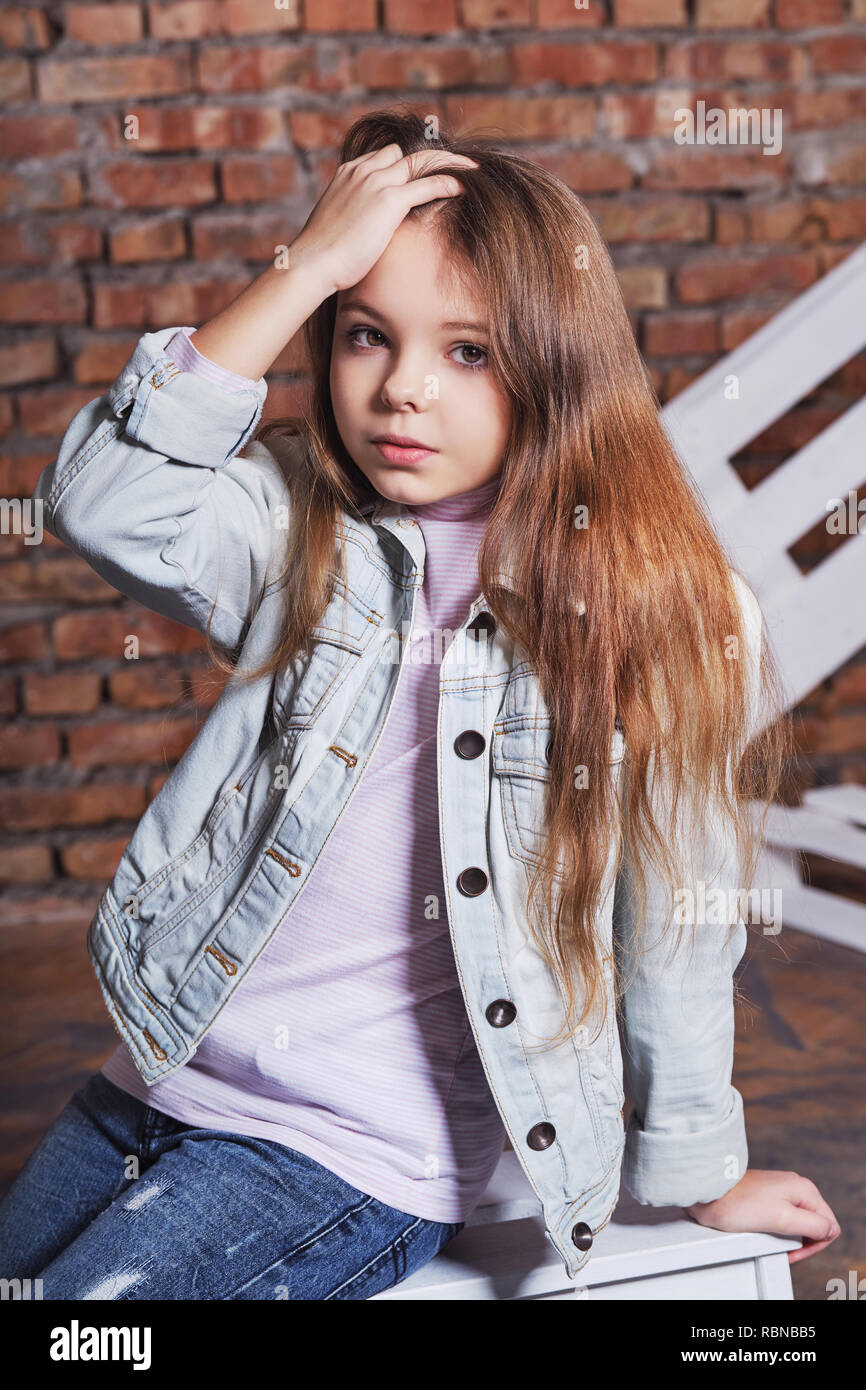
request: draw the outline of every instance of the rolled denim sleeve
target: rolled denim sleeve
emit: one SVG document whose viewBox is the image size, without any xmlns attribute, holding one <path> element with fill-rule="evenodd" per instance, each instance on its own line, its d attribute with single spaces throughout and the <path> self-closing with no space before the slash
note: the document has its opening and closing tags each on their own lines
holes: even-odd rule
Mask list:
<svg viewBox="0 0 866 1390">
<path fill-rule="evenodd" d="M 634 862 L 626 852 L 617 880 L 614 905 L 614 943 L 627 986 L 623 999 L 623 1057 L 625 1081 L 635 1104 L 627 1125 L 622 1177 L 627 1189 L 641 1205 L 682 1207 L 719 1198 L 739 1181 L 749 1165 L 742 1095 L 731 1083 L 735 1029 L 733 972 L 744 954 L 748 933 L 739 911 L 739 866 L 733 834 L 710 804 L 702 808 L 698 825 L 689 818 L 688 840 L 693 874 L 685 884 L 693 898 L 684 897 L 683 928 L 678 919 L 665 928 L 672 906 L 669 889 L 649 870 L 645 922 L 638 924 L 633 888 Z M 761 638 L 760 610 L 754 597 L 737 575 L 735 585 L 746 615 L 748 677 L 755 681 Z M 636 947 L 637 926 L 646 928 Z M 665 806 L 663 781 L 659 799 Z"/>
<path fill-rule="evenodd" d="M 275 509 L 290 506 L 283 472 L 268 448 L 250 440 L 260 418 L 268 389 L 263 379 L 232 393 L 206 376 L 183 369 L 165 349 L 176 334 L 194 331 L 173 327 L 142 335 L 127 363 L 107 391 L 77 411 L 64 435 L 57 459 L 41 472 L 33 496 L 42 502 L 45 528 L 88 561 L 92 568 L 121 592 L 169 618 L 203 630 L 210 616 L 214 640 L 232 649 L 242 638 L 279 542 L 286 537 L 286 511 L 275 525 Z M 240 456 L 249 443 L 249 458 Z"/>
</svg>

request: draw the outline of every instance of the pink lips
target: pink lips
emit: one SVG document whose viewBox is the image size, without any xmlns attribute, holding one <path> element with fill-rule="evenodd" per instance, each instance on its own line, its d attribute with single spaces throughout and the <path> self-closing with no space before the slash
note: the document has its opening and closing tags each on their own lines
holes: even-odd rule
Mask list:
<svg viewBox="0 0 866 1390">
<path fill-rule="evenodd" d="M 389 434 L 377 437 L 371 441 L 387 461 L 397 464 L 413 464 L 438 451 L 422 444 L 421 442 L 407 437 Z"/>
</svg>

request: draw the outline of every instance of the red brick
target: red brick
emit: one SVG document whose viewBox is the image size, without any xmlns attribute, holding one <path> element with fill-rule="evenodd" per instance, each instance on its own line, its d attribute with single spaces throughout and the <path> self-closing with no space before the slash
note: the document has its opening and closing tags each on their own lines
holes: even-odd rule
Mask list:
<svg viewBox="0 0 866 1390">
<path fill-rule="evenodd" d="M 720 41 L 702 40 L 673 44 L 667 50 L 665 60 L 665 76 L 674 79 L 691 78 L 700 81 L 715 81 L 727 79 L 756 81 L 801 80 L 808 76 L 808 62 L 803 49 L 790 43 L 756 38 L 751 39 Z"/>
<path fill-rule="evenodd" d="M 838 418 L 838 411 L 822 405 L 806 406 L 800 404 L 775 421 L 749 443 L 749 455 L 790 453 L 801 449 Z"/>
<path fill-rule="evenodd" d="M 140 608 L 134 612 L 118 609 L 102 610 L 64 615 L 54 621 L 53 630 L 56 656 L 59 661 L 77 661 L 103 657 L 123 660 L 128 636 L 136 636 L 139 641 L 140 658 L 173 653 L 206 649 L 205 637 L 195 629 L 185 627 L 144 608 Z"/>
<path fill-rule="evenodd" d="M 143 31 L 141 7 L 132 3 L 120 3 L 116 1 L 110 4 L 65 4 L 64 9 L 65 38 L 92 46 L 130 44 L 140 41 Z"/>
<path fill-rule="evenodd" d="M 789 171 L 785 153 L 767 157 L 759 149 L 737 150 L 731 154 L 722 147 L 680 146 L 657 157 L 641 180 L 644 189 L 688 189 L 701 190 L 755 188 L 774 189 L 783 184 Z"/>
<path fill-rule="evenodd" d="M 369 90 L 409 88 L 437 89 L 448 86 L 480 86 L 507 85 L 510 79 L 509 49 L 467 45 L 444 48 L 395 46 L 363 48 L 355 58 L 353 66 L 353 81 Z"/>
<path fill-rule="evenodd" d="M 629 189 L 634 181 L 634 174 L 628 163 L 619 155 L 604 149 L 568 150 L 555 153 L 532 148 L 528 156 L 565 182 L 570 188 L 579 193 L 601 193 Z"/>
<path fill-rule="evenodd" d="M 14 723 L 0 729 L 0 767 L 26 767 L 32 765 L 47 765 L 58 760 L 60 753 L 60 739 L 58 730 L 53 725 L 43 724 L 31 727 L 23 727 Z"/>
<path fill-rule="evenodd" d="M 668 302 L 667 273 L 661 266 L 637 265 L 616 268 L 616 273 L 626 306 L 630 308 L 664 308 Z"/>
<path fill-rule="evenodd" d="M 357 103 L 338 111 L 329 109 L 309 110 L 297 109 L 288 113 L 292 141 L 297 148 L 308 149 L 339 148 L 346 132 L 351 124 L 362 115 L 381 109 L 381 99 L 371 99 L 366 105 Z M 327 177 L 328 182 L 332 176 L 333 169 Z"/>
<path fill-rule="evenodd" d="M 155 97 L 178 94 L 193 89 L 189 55 L 176 53 L 163 53 L 95 58 L 53 59 L 41 64 L 37 71 L 38 96 L 41 101 L 52 104 L 122 100 L 128 103 L 138 97 Z"/>
<path fill-rule="evenodd" d="M 17 679 L 9 675 L 0 679 L 0 711 L 3 715 L 12 716 L 18 712 Z"/>
<path fill-rule="evenodd" d="M 29 211 L 49 211 L 80 206 L 83 200 L 83 189 L 80 175 L 76 170 L 42 167 L 32 173 L 10 170 L 0 174 L 0 203 L 7 214 Z"/>
<path fill-rule="evenodd" d="M 600 125 L 604 133 L 614 140 L 663 136 L 670 138 L 677 124 L 677 111 L 691 107 L 692 97 L 689 89 L 677 88 L 644 93 L 605 93 L 601 99 Z"/>
<path fill-rule="evenodd" d="M 29 673 L 24 680 L 25 707 L 29 715 L 93 714 L 100 705 L 102 677 L 98 672 L 65 672 L 57 674 Z"/>
<path fill-rule="evenodd" d="M 814 73 L 820 75 L 829 75 L 841 72 L 851 72 L 862 74 L 866 71 L 866 35 L 857 35 L 849 33 L 844 35 L 819 37 L 809 42 L 808 49 Z"/>
<path fill-rule="evenodd" d="M 56 339 L 52 337 L 40 337 L 25 340 L 0 348 L 0 386 L 8 387 L 29 382 L 49 380 L 59 372 L 59 362 Z"/>
<path fill-rule="evenodd" d="M 866 85 L 858 83 L 851 86 L 830 88 L 819 91 L 796 91 L 791 105 L 785 108 L 785 117 L 795 128 L 810 127 L 839 126 L 861 121 L 866 113 Z"/>
<path fill-rule="evenodd" d="M 92 323 L 95 328 L 109 328 L 133 325 L 143 329 L 146 325 L 147 303 L 147 286 L 138 284 L 95 284 L 93 288 L 93 300 Z"/>
<path fill-rule="evenodd" d="M 7 323 L 82 323 L 86 321 L 87 304 L 85 292 L 76 277 L 66 277 L 55 281 L 18 279 L 5 281 L 0 299 L 0 320 Z"/>
<path fill-rule="evenodd" d="M 450 32 L 458 28 L 456 0 L 426 0 L 420 5 L 417 0 L 384 0 L 384 27 L 391 32 L 416 35 L 423 34 L 439 35 Z"/>
<path fill-rule="evenodd" d="M 696 0 L 695 17 L 695 27 L 699 29 L 765 29 L 770 23 L 770 0 Z"/>
<path fill-rule="evenodd" d="M 591 137 L 595 130 L 595 99 L 590 96 L 489 96 L 472 94 L 459 97 L 445 97 L 446 116 L 450 124 L 468 134 L 491 133 L 491 128 L 505 138 L 516 142 L 537 139 L 581 139 Z"/>
<path fill-rule="evenodd" d="M 305 7 L 304 20 L 304 28 L 311 32 L 347 32 L 370 31 L 377 29 L 376 0 L 315 0 L 315 3 L 307 3 Z"/>
<path fill-rule="evenodd" d="M 844 22 L 844 7 L 843 0 L 775 0 L 774 13 L 776 27 L 782 29 L 805 29 Z"/>
<path fill-rule="evenodd" d="M 246 214 L 235 211 L 199 215 L 193 223 L 192 256 L 197 265 L 204 261 L 235 257 L 253 262 L 273 260 L 277 245 L 289 245 L 301 228 L 301 219 L 291 222 L 283 212 L 270 214 L 258 212 L 253 220 Z"/>
<path fill-rule="evenodd" d="M 43 660 L 50 651 L 47 631 L 43 623 L 24 623 L 0 630 L 0 659 L 3 663 L 34 662 Z"/>
<path fill-rule="evenodd" d="M 0 825 L 21 831 L 67 826 L 94 825 L 117 820 L 129 820 L 139 817 L 146 807 L 144 787 L 130 782 L 118 781 L 73 787 L 57 788 L 41 787 L 37 790 L 21 787 L 3 789 L 0 793 Z"/>
<path fill-rule="evenodd" d="M 267 155 L 237 155 L 223 160 L 221 164 L 223 195 L 227 203 L 284 199 L 301 191 L 298 163 L 294 156 L 282 154 Z"/>
<path fill-rule="evenodd" d="M 8 603 L 25 603 L 55 601 L 64 601 L 68 603 L 90 603 L 113 597 L 115 592 L 83 559 L 65 550 L 50 560 L 32 563 L 29 554 L 26 559 L 5 563 L 0 569 L 0 601 Z M 25 546 L 24 553 L 35 551 L 38 546 Z"/>
<path fill-rule="evenodd" d="M 78 123 L 74 116 L 54 114 L 32 115 L 25 116 L 10 116 L 0 119 L 0 144 L 4 159 L 19 159 L 31 157 L 52 157 L 75 152 L 78 147 Z"/>
<path fill-rule="evenodd" d="M 299 25 L 298 0 L 289 0 L 279 9 L 273 4 L 262 4 L 260 0 L 228 0 L 221 4 L 215 4 L 210 0 L 180 0 L 180 3 L 153 4 L 149 6 L 151 36 L 164 41 L 204 38 L 216 34 L 242 35 L 296 30 Z"/>
<path fill-rule="evenodd" d="M 866 196 L 857 196 L 844 199 L 807 197 L 753 206 L 748 209 L 750 238 L 757 242 L 790 241 L 809 243 L 831 240 L 863 239 L 866 234 Z"/>
<path fill-rule="evenodd" d="M 283 146 L 286 140 L 284 114 L 279 107 L 265 108 L 207 104 L 187 108 L 169 104 L 157 107 L 144 107 L 138 114 L 138 123 L 134 138 L 123 135 L 124 128 L 115 116 L 105 117 L 100 127 L 106 149 L 138 153 L 189 151 L 238 148 L 248 151 Z"/>
<path fill-rule="evenodd" d="M 50 846 L 21 844 L 0 849 L 0 881 L 7 883 L 32 883 L 50 880 L 53 876 L 53 855 Z"/>
<path fill-rule="evenodd" d="M 253 91 L 271 94 L 279 87 L 291 87 L 302 91 L 342 93 L 352 80 L 349 50 L 343 47 L 335 51 L 330 47 L 293 44 L 251 48 L 211 46 L 200 54 L 198 62 L 198 85 L 201 91 L 218 93 Z"/>
<path fill-rule="evenodd" d="M 191 285 L 184 285 L 167 283 L 154 285 L 148 289 L 147 302 L 148 321 L 155 324 L 171 324 L 180 323 L 193 324 L 205 322 L 223 309 L 248 287 L 250 282 L 249 276 L 240 276 L 234 278 L 206 281 Z"/>
<path fill-rule="evenodd" d="M 755 333 L 774 316 L 775 310 L 740 310 L 724 315 L 721 323 L 720 346 L 723 351 L 729 352 Z"/>
<path fill-rule="evenodd" d="M 810 254 L 792 254 L 766 257 L 717 259 L 709 257 L 698 259 L 675 272 L 675 282 L 678 296 L 683 303 L 704 303 L 751 294 L 785 291 L 799 293 L 816 280 L 816 263 Z"/>
<path fill-rule="evenodd" d="M 45 222 L 36 227 L 31 223 L 25 228 L 20 222 L 0 226 L 0 260 L 11 263 L 51 265 L 53 270 L 78 260 L 92 260 L 102 258 L 102 237 L 98 228 L 71 221 L 55 221 L 49 226 Z"/>
<path fill-rule="evenodd" d="M 526 28 L 532 25 L 534 18 L 532 0 L 462 0 L 461 8 L 463 25 L 467 29 Z"/>
<path fill-rule="evenodd" d="M 575 0 L 536 0 L 536 25 L 539 30 L 574 28 L 595 28 L 604 26 L 607 21 L 606 9 L 601 0 L 590 0 L 585 8 L 576 8 Z"/>
<path fill-rule="evenodd" d="M 648 354 L 658 356 L 686 356 L 691 354 L 712 353 L 717 349 L 717 322 L 714 314 L 680 314 L 648 315 L 644 320 L 644 349 Z"/>
<path fill-rule="evenodd" d="M 703 374 L 704 368 L 687 369 L 681 366 L 676 366 L 666 375 L 664 390 L 660 398 L 664 401 L 671 400 Z"/>
<path fill-rule="evenodd" d="M 0 44 L 5 49 L 10 50 L 18 48 L 41 50 L 49 48 L 54 41 L 47 13 L 43 9 L 35 8 L 16 7 L 0 10 Z"/>
<path fill-rule="evenodd" d="M 837 139 L 829 139 L 822 145 L 813 143 L 800 149 L 796 157 L 797 175 L 801 183 L 809 185 L 861 183 L 866 181 L 866 145 L 860 140 L 845 141 Z"/>
<path fill-rule="evenodd" d="M 92 398 L 92 393 L 55 386 L 49 389 L 37 391 L 22 391 L 18 396 L 21 425 L 33 435 L 62 435 L 76 412 Z"/>
<path fill-rule="evenodd" d="M 740 205 L 717 204 L 714 211 L 714 239 L 717 244 L 723 245 L 742 244 L 747 238 L 747 217 L 745 209 Z"/>
<path fill-rule="evenodd" d="M 182 673 L 177 667 L 137 662 L 125 662 L 123 666 L 110 675 L 110 698 L 114 705 L 134 709 L 157 709 L 172 705 L 184 699 L 184 686 Z"/>
<path fill-rule="evenodd" d="M 117 162 L 103 165 L 93 179 L 91 200 L 96 206 L 123 207 L 168 207 L 189 206 L 216 201 L 215 167 L 211 160 L 186 159 L 181 158 L 155 161 L 149 160 Z"/>
<path fill-rule="evenodd" d="M 77 382 L 101 388 L 111 383 L 120 372 L 134 349 L 138 337 L 132 335 L 119 341 L 114 341 L 98 335 L 93 335 L 82 340 L 81 348 L 75 353 L 72 364 L 72 377 Z"/>
<path fill-rule="evenodd" d="M 191 718 L 172 720 L 167 717 L 147 722 L 106 721 L 70 728 L 67 734 L 70 763 L 74 766 L 88 766 L 161 762 L 180 758 L 198 731 L 198 724 Z"/>
<path fill-rule="evenodd" d="M 158 217 L 132 223 L 109 234 L 109 249 L 111 262 L 118 263 L 179 259 L 186 256 L 186 237 L 184 221 L 180 218 L 170 217 Z"/>
<path fill-rule="evenodd" d="M 26 60 L 15 58 L 2 58 L 0 62 L 0 102 L 7 103 L 18 101 L 28 101 L 31 96 L 31 84 L 30 69 Z"/>
<path fill-rule="evenodd" d="M 847 246 L 816 246 L 815 253 L 818 264 L 818 274 L 822 275 L 833 269 L 849 256 L 855 248 Z"/>
<path fill-rule="evenodd" d="M 588 205 L 606 242 L 702 241 L 708 239 L 710 218 L 708 205 L 703 200 L 673 197 L 646 199 L 629 203 L 619 198 L 589 201 Z"/>
<path fill-rule="evenodd" d="M 685 0 L 613 0 L 614 23 L 617 29 L 640 28 L 681 28 L 687 25 L 688 19 Z"/>
<path fill-rule="evenodd" d="M 60 851 L 60 858 L 64 873 L 71 878 L 87 880 L 92 879 L 107 880 L 112 878 L 129 839 L 128 835 L 104 840 L 94 840 L 82 841 L 63 847 Z"/>
<path fill-rule="evenodd" d="M 515 85 L 526 86 L 548 81 L 571 87 L 606 85 L 610 83 L 641 83 L 655 80 L 659 71 L 658 45 L 647 41 L 613 43 L 609 41 L 580 43 L 530 42 L 511 47 L 512 79 Z"/>
</svg>

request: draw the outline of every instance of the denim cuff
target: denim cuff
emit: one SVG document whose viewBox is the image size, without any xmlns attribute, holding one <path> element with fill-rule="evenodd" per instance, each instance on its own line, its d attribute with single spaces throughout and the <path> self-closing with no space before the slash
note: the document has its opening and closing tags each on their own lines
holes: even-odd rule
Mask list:
<svg viewBox="0 0 866 1390">
<path fill-rule="evenodd" d="M 634 1114 L 630 1116 L 626 1132 L 622 1177 L 627 1189 L 641 1205 L 686 1207 L 698 1202 L 707 1202 L 723 1196 L 744 1176 L 748 1166 L 748 1150 L 742 1096 L 733 1085 L 730 1089 L 731 1108 L 726 1119 L 715 1128 L 692 1131 L 660 1133 L 641 1129 Z"/>
<path fill-rule="evenodd" d="M 268 389 L 263 377 L 251 387 L 230 393 L 205 376 L 183 370 L 164 349 L 180 328 L 172 327 L 141 336 L 128 362 L 106 393 L 115 416 L 126 417 L 125 434 L 168 458 L 205 467 L 224 467 L 241 451 L 259 423 Z"/>
</svg>

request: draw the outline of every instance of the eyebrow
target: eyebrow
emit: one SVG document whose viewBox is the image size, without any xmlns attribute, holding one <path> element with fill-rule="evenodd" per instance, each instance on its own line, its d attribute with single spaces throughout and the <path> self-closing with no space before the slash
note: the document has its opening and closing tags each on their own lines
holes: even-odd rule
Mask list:
<svg viewBox="0 0 866 1390">
<path fill-rule="evenodd" d="M 344 313 L 352 311 L 364 313 L 381 320 L 387 322 L 387 317 L 369 305 L 359 300 L 349 300 L 340 306 L 338 313 Z M 467 330 L 485 332 L 489 332 L 487 323 L 469 321 L 448 321 L 439 325 L 441 330 Z"/>
</svg>

